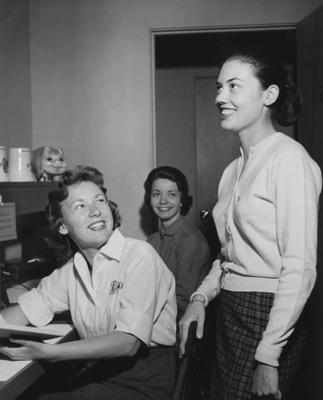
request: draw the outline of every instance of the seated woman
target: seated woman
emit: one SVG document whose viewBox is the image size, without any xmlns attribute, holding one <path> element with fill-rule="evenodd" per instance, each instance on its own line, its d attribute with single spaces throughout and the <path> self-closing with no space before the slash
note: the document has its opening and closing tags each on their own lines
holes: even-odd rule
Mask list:
<svg viewBox="0 0 323 400">
<path fill-rule="evenodd" d="M 145 192 L 145 202 L 151 209 L 158 218 L 159 230 L 148 237 L 148 241 L 156 250 L 160 255 L 168 267 L 174 274 L 176 282 L 176 293 L 178 309 L 178 319 L 182 316 L 188 304 L 190 295 L 197 287 L 209 270 L 211 261 L 211 256 L 208 244 L 201 231 L 188 222 L 184 217 L 188 212 L 192 203 L 192 198 L 189 194 L 188 184 L 185 176 L 182 172 L 175 168 L 167 166 L 163 166 L 154 169 L 150 172 L 144 184 Z"/>
<path fill-rule="evenodd" d="M 63 173 L 57 189 L 50 193 L 47 211 L 51 225 L 56 233 L 66 238 L 78 250 L 67 263 L 42 280 L 37 288 L 20 296 L 17 305 L 4 310 L 2 314 L 7 323 L 42 326 L 48 324 L 56 313 L 69 310 L 80 340 L 53 345 L 23 340 L 14 340 L 20 347 L 1 347 L 0 351 L 14 360 L 36 359 L 49 361 L 72 360 L 94 360 L 82 374 L 48 393 L 42 394 L 40 399 L 82 399 L 91 400 L 168 399 L 171 393 L 175 374 L 174 348 L 176 329 L 176 303 L 174 278 L 155 250 L 146 242 L 124 237 L 117 228 L 121 222 L 116 205 L 107 198 L 102 175 L 96 168 L 78 166 Z"/>
</svg>

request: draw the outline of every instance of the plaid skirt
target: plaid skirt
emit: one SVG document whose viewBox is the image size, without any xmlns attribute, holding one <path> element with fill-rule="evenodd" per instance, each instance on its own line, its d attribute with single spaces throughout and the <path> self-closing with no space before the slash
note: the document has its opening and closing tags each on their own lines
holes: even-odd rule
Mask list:
<svg viewBox="0 0 323 400">
<path fill-rule="evenodd" d="M 274 297 L 274 293 L 254 292 L 232 292 L 224 290 L 220 293 L 216 322 L 216 340 L 215 357 L 210 388 L 210 400 L 247 400 L 256 398 L 251 393 L 252 380 L 256 365 L 254 358 L 255 352 L 267 324 Z M 305 327 L 300 324 L 290 338 L 280 357 L 279 376 L 280 389 L 284 397 L 288 390 L 288 385 L 296 371 L 302 353 L 302 349 L 305 341 Z"/>
</svg>

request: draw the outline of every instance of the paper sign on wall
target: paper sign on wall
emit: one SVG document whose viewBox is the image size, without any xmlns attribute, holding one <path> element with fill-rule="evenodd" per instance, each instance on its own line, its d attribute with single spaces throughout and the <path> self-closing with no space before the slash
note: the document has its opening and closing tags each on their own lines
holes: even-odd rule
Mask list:
<svg viewBox="0 0 323 400">
<path fill-rule="evenodd" d="M 1 203 L 0 206 L 0 241 L 4 241 L 16 239 L 17 238 L 16 227 L 16 216 L 15 203 Z"/>
</svg>

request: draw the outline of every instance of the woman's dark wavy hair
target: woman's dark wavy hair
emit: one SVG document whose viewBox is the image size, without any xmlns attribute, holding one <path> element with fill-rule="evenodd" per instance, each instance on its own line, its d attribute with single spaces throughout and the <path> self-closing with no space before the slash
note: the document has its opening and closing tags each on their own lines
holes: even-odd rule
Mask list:
<svg viewBox="0 0 323 400">
<path fill-rule="evenodd" d="M 77 247 L 70 237 L 67 235 L 62 235 L 59 233 L 59 229 L 62 223 L 61 203 L 68 197 L 70 186 L 82 182 L 92 182 L 98 186 L 106 196 L 107 191 L 104 185 L 104 181 L 102 173 L 94 167 L 79 165 L 64 172 L 59 180 L 57 189 L 52 191 L 48 195 L 48 202 L 46 206 L 46 215 L 49 222 L 52 235 L 50 238 L 46 238 L 46 241 L 49 246 L 54 249 L 57 256 L 66 260 L 72 256 L 77 251 Z M 112 213 L 113 219 L 113 230 L 121 225 L 121 219 L 117 204 L 108 199 L 108 203 Z"/>
<path fill-rule="evenodd" d="M 145 193 L 144 198 L 145 204 L 151 209 L 150 201 L 153 182 L 157 179 L 167 179 L 171 181 L 176 183 L 179 190 L 181 194 L 181 201 L 182 205 L 181 212 L 182 215 L 186 215 L 188 212 L 192 204 L 192 198 L 189 194 L 188 182 L 185 176 L 181 171 L 176 168 L 168 166 L 162 166 L 154 169 L 150 172 L 144 184 Z"/>
<path fill-rule="evenodd" d="M 253 49 L 247 48 L 246 49 L 234 50 L 223 59 L 222 65 L 227 61 L 234 60 L 238 60 L 242 62 L 250 64 L 253 68 L 256 76 L 259 80 L 263 88 L 266 89 L 271 85 L 277 85 L 279 88 L 279 95 L 277 99 L 273 104 L 268 107 L 271 109 L 271 116 L 272 120 L 277 122 L 283 126 L 290 126 L 296 122 L 301 112 L 301 96 L 287 68 L 282 65 L 278 62 L 279 56 L 266 51 L 266 50 L 254 48 Z"/>
</svg>

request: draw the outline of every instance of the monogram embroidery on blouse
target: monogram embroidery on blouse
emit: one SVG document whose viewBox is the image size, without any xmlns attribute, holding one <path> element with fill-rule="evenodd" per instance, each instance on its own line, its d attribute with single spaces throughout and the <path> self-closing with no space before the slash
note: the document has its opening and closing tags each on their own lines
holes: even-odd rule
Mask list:
<svg viewBox="0 0 323 400">
<path fill-rule="evenodd" d="M 110 293 L 111 295 L 117 293 L 118 293 L 119 289 L 121 289 L 123 286 L 123 282 L 115 280 L 111 282 L 111 286 Z"/>
</svg>

